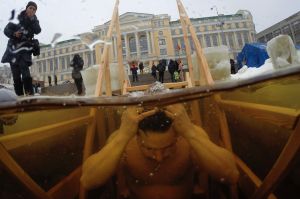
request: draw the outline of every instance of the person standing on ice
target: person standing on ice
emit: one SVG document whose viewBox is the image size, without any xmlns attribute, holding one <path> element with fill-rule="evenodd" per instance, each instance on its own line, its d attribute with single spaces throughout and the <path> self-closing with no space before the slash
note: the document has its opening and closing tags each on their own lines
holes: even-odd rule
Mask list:
<svg viewBox="0 0 300 199">
<path fill-rule="evenodd" d="M 41 32 L 41 28 L 39 24 L 39 21 L 36 15 L 37 7 L 37 3 L 30 1 L 27 5 L 25 10 L 22 11 L 18 17 L 19 24 L 15 24 L 11 22 L 8 23 L 4 30 L 4 33 L 9 39 L 6 50 L 2 58 L 1 63 L 10 63 L 12 75 L 13 75 L 14 87 L 15 93 L 19 96 L 24 96 L 24 89 L 26 95 L 34 95 L 33 87 L 32 83 L 32 79 L 29 68 L 32 64 L 32 53 L 35 57 L 40 54 L 39 41 L 33 38 L 35 34 L 39 34 Z"/>
</svg>

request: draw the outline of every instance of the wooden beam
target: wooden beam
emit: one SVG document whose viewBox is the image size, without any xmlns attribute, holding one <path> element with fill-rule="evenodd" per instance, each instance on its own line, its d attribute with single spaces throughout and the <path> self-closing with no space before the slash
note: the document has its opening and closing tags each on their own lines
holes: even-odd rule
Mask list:
<svg viewBox="0 0 300 199">
<path fill-rule="evenodd" d="M 125 72 L 123 60 L 122 40 L 121 35 L 120 27 L 119 16 L 119 11 L 117 11 L 116 27 L 117 43 L 117 53 L 118 57 L 119 73 L 119 79 L 121 91 L 123 90 L 123 86 L 125 85 Z"/>
<path fill-rule="evenodd" d="M 177 0 L 177 3 L 180 15 L 184 20 L 189 29 L 192 39 L 195 45 L 196 51 L 201 68 L 202 67 L 207 85 L 212 85 L 214 84 L 214 80 L 212 78 L 207 62 L 206 57 L 204 56 L 202 48 L 200 43 L 197 37 L 195 29 L 192 24 L 184 7 L 181 1 L 182 0 Z"/>
<path fill-rule="evenodd" d="M 82 117 L 63 122 L 50 125 L 41 127 L 40 128 L 32 129 L 25 131 L 5 136 L 0 137 L 0 143 L 1 143 L 8 149 L 6 150 L 11 150 L 27 144 L 36 142 L 40 140 L 46 139 L 61 133 L 63 131 L 68 131 L 72 129 L 76 128 L 81 125 L 85 125 L 90 123 L 93 117 L 89 116 L 84 116 L 86 117 Z"/>
<path fill-rule="evenodd" d="M 215 93 L 214 98 L 217 103 L 216 115 L 218 115 L 219 119 L 220 127 L 221 137 L 226 149 L 227 149 L 231 152 L 233 152 L 232 150 L 232 146 L 230 133 L 226 116 L 225 112 L 223 111 L 219 105 L 220 101 L 221 103 L 221 99 L 220 95 L 216 94 Z"/>
<path fill-rule="evenodd" d="M 26 189 L 30 191 L 36 198 L 51 199 L 51 198 L 39 185 L 35 183 L 32 179 L 19 165 L 11 156 L 7 151 L 4 146 L 0 143 L 0 162 L 8 172 L 12 174 L 15 178 L 19 180 L 20 183 L 26 187 Z"/>
<path fill-rule="evenodd" d="M 231 139 L 230 133 L 226 116 L 225 112 L 223 111 L 219 105 L 219 103 L 221 100 L 221 99 L 220 95 L 216 94 L 215 93 L 214 98 L 217 104 L 216 113 L 216 115 L 218 115 L 220 126 L 220 133 L 222 141 L 224 144 L 225 148 L 233 154 Z M 230 188 L 231 198 L 234 199 L 238 199 L 237 185 L 231 185 Z"/>
<path fill-rule="evenodd" d="M 79 191 L 80 182 L 81 172 L 81 167 L 79 167 L 57 184 L 48 191 L 47 194 L 51 196 L 54 199 L 61 199 L 74 198 L 78 195 Z"/>
<path fill-rule="evenodd" d="M 93 119 L 90 125 L 88 125 L 85 141 L 85 143 L 83 151 L 83 163 L 93 152 L 93 147 L 95 135 L 96 125 L 96 108 L 92 108 L 90 112 L 90 115 Z M 87 193 L 83 186 L 80 183 L 79 197 L 80 199 L 84 199 L 87 198 Z"/>
<path fill-rule="evenodd" d="M 271 192 L 275 190 L 277 186 L 283 179 L 288 173 L 290 171 L 292 163 L 296 159 L 296 155 L 300 148 L 300 121 L 299 121 L 296 128 L 290 137 L 279 157 L 273 166 L 271 170 L 265 178 L 262 184 L 257 191 L 253 194 L 252 199 L 263 199 L 267 197 Z"/>
<path fill-rule="evenodd" d="M 179 13 L 180 17 L 180 20 L 183 32 L 184 37 L 182 38 L 184 38 L 185 48 L 187 60 L 189 71 L 191 81 L 192 85 L 193 87 L 194 85 L 194 73 L 192 61 L 191 54 L 192 54 L 191 52 L 191 48 L 190 43 L 188 37 L 188 33 L 185 21 L 183 17 L 182 13 Z"/>
<path fill-rule="evenodd" d="M 241 171 L 250 179 L 253 184 L 254 184 L 255 188 L 259 188 L 257 187 L 261 186 L 262 182 L 254 173 L 239 157 L 235 155 L 235 160 L 240 171 Z M 272 193 L 266 198 L 271 199 L 277 199 L 277 197 L 273 194 Z M 242 186 L 241 188 L 243 188 Z"/>
<path fill-rule="evenodd" d="M 260 104 L 243 102 L 237 101 L 225 100 L 221 100 L 219 103 L 224 110 L 230 111 L 235 113 L 239 112 L 240 113 L 245 114 L 259 120 L 263 120 L 278 126 L 290 129 L 294 128 L 298 118 L 300 114 L 300 111 L 294 109 L 282 107 L 265 105 Z"/>
<path fill-rule="evenodd" d="M 114 10 L 112 15 L 112 19 L 106 36 L 104 48 L 103 53 L 101 57 L 101 60 L 98 75 L 95 92 L 95 96 L 101 96 L 102 94 L 102 88 L 103 74 L 104 70 L 103 69 L 107 68 L 107 65 L 106 65 L 109 61 L 107 63 L 107 59 L 109 51 L 109 44 L 107 44 L 109 40 L 110 40 L 112 36 L 113 28 L 115 25 L 116 20 L 117 16 L 118 8 L 119 4 L 119 0 L 116 0 L 115 7 L 114 5 Z"/>
</svg>

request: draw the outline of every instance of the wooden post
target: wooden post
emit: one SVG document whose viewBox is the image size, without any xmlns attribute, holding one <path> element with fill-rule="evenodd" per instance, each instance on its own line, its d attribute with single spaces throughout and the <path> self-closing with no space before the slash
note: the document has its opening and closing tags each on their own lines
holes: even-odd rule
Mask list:
<svg viewBox="0 0 300 199">
<path fill-rule="evenodd" d="M 179 13 L 180 16 L 180 20 L 184 36 L 185 49 L 186 53 L 187 60 L 188 64 L 189 72 L 190 76 L 189 76 L 193 87 L 195 84 L 194 80 L 193 63 L 192 65 L 191 50 L 190 43 L 188 37 L 188 32 L 187 30 L 185 21 L 181 13 Z"/>
<path fill-rule="evenodd" d="M 106 36 L 103 53 L 101 57 L 100 67 L 99 70 L 98 75 L 95 92 L 95 96 L 97 97 L 102 95 L 102 88 L 103 74 L 103 70 L 101 69 L 106 69 L 107 67 L 106 63 L 108 63 L 108 61 L 106 61 L 108 58 L 109 49 L 109 45 L 107 43 L 111 38 L 112 36 L 113 28 L 115 25 L 115 24 L 117 17 L 118 8 L 119 4 L 119 0 L 116 0 L 111 22 Z M 110 81 L 105 83 L 109 83 L 110 85 Z"/>
<path fill-rule="evenodd" d="M 119 79 L 121 91 L 123 91 L 123 89 L 125 85 L 125 71 L 123 62 L 123 58 L 122 43 L 120 27 L 119 16 L 119 11 L 117 11 L 116 27 L 117 41 L 117 53 L 118 57 L 119 71 Z"/>
<path fill-rule="evenodd" d="M 222 141 L 226 149 L 232 153 L 233 155 L 232 145 L 231 140 L 230 133 L 226 116 L 225 112 L 221 108 L 219 105 L 221 98 L 219 94 L 215 94 L 214 97 L 215 100 L 217 104 L 217 110 L 216 112 L 219 118 L 220 126 L 220 132 Z M 238 199 L 237 186 L 238 185 L 231 185 L 230 188 L 231 198 L 234 199 Z"/>
<path fill-rule="evenodd" d="M 203 51 L 201 47 L 201 45 L 196 35 L 196 32 L 189 18 L 181 1 L 179 0 L 177 0 L 177 3 L 179 11 L 180 16 L 182 17 L 188 27 L 192 38 L 195 45 L 196 51 L 200 65 L 202 68 L 204 72 L 205 80 L 207 85 L 213 85 L 214 83 L 208 66 L 207 61 L 203 53 Z"/>
</svg>

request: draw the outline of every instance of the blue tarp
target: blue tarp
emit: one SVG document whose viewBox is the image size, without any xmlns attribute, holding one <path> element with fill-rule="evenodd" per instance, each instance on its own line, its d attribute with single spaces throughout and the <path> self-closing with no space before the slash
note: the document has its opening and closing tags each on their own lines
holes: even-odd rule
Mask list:
<svg viewBox="0 0 300 199">
<path fill-rule="evenodd" d="M 245 44 L 245 45 L 241 52 L 238 54 L 237 59 L 238 66 L 240 69 L 243 65 L 247 65 L 249 67 L 258 67 L 262 66 L 265 62 L 265 60 L 269 58 L 269 57 L 266 50 L 266 44 L 260 43 L 248 43 L 250 44 Z"/>
</svg>

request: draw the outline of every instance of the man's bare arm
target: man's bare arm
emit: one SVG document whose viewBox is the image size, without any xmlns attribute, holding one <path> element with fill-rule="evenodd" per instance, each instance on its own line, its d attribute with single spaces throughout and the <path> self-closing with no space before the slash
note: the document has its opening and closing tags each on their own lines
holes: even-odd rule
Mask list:
<svg viewBox="0 0 300 199">
<path fill-rule="evenodd" d="M 200 127 L 193 124 L 190 120 L 187 113 L 182 105 L 177 104 L 167 107 L 166 113 L 171 117 L 173 117 L 173 127 L 176 132 L 187 140 L 195 153 L 198 162 L 200 167 L 209 174 L 215 178 L 220 180 L 221 182 L 225 182 L 235 184 L 239 177 L 239 173 L 235 164 L 233 156 L 230 152 L 223 148 L 218 146 L 212 142 L 210 140 L 205 131 Z"/>
</svg>

